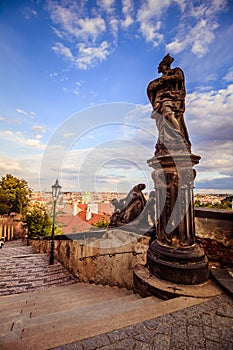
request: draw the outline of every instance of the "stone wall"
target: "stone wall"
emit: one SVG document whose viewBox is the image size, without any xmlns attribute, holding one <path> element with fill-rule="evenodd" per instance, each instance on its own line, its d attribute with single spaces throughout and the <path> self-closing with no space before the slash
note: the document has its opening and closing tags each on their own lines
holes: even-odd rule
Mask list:
<svg viewBox="0 0 233 350">
<path fill-rule="evenodd" d="M 140 236 L 134 233 L 116 229 L 109 231 L 101 238 L 95 238 L 91 232 L 92 239 L 74 240 L 55 240 L 55 258 L 60 261 L 63 265 L 82 281 L 91 283 L 123 287 L 130 289 L 133 287 L 133 269 L 137 264 L 146 265 L 146 254 L 149 244 L 150 238 L 146 236 Z M 197 242 L 203 246 L 210 261 L 216 262 L 222 266 L 233 266 L 233 223 L 232 225 L 233 212 L 218 211 L 203 209 L 195 209 L 195 218 L 196 236 Z M 30 242 L 38 253 L 50 253 L 50 241 L 46 240 L 31 240 Z"/>
<path fill-rule="evenodd" d="M 129 289 L 133 289 L 133 270 L 136 264 L 146 264 L 146 254 L 148 247 L 150 238 L 145 236 L 140 236 L 134 233 L 117 230 L 110 230 L 100 239 L 96 239 L 92 238 L 91 240 L 86 239 L 82 241 L 62 240 L 61 241 L 55 240 L 55 258 L 63 264 L 63 265 L 83 282 L 123 287 Z M 30 244 L 34 247 L 37 253 L 50 253 L 50 241 L 46 240 L 30 240 Z"/>
<path fill-rule="evenodd" d="M 208 257 L 209 261 L 217 263 L 221 266 L 233 266 L 233 211 L 219 210 L 207 209 L 199 208 L 195 208 L 195 219 L 196 239 L 198 243 L 202 245 Z"/>
<path fill-rule="evenodd" d="M 195 222 L 196 236 L 200 238 L 206 238 L 214 240 L 220 242 L 226 246 L 233 246 L 233 211 L 221 210 L 206 209 L 200 208 L 195 208 Z"/>
</svg>

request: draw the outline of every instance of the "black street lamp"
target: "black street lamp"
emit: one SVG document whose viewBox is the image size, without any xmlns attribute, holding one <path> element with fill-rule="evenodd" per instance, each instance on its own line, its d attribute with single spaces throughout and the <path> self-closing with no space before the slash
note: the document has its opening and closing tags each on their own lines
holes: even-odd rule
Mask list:
<svg viewBox="0 0 233 350">
<path fill-rule="evenodd" d="M 50 260 L 49 264 L 52 265 L 54 264 L 54 233 L 55 225 L 56 207 L 56 203 L 57 201 L 62 187 L 59 185 L 58 180 L 58 178 L 55 183 L 52 187 L 52 194 L 54 202 L 53 215 L 52 231 L 51 246 L 50 256 Z"/>
</svg>

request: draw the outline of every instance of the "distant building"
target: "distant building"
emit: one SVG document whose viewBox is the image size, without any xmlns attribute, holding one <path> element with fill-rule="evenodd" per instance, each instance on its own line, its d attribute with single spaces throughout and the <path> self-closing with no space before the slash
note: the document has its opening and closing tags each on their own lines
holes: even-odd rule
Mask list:
<svg viewBox="0 0 233 350">
<path fill-rule="evenodd" d="M 74 201 L 72 206 L 67 204 L 64 207 L 63 211 L 57 218 L 57 223 L 63 234 L 77 233 L 80 232 L 89 231 L 91 227 L 99 222 L 104 221 L 110 221 L 110 217 L 114 211 L 114 207 L 109 203 L 78 203 Z"/>
</svg>

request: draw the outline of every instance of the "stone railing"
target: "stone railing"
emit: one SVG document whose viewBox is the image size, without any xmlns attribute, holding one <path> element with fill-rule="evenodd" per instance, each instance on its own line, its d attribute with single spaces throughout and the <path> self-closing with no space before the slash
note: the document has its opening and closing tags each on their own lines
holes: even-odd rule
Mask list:
<svg viewBox="0 0 233 350">
<path fill-rule="evenodd" d="M 134 233 L 115 229 L 100 235 L 90 232 L 90 238 L 88 238 L 88 232 L 79 236 L 83 239 L 75 240 L 55 240 L 55 258 L 59 261 L 69 270 L 82 281 L 91 283 L 123 287 L 133 289 L 133 269 L 137 264 L 146 265 L 146 253 L 149 245 L 150 237 L 146 236 L 140 236 Z M 213 261 L 223 265 L 233 266 L 233 227 L 232 223 L 233 211 L 218 211 L 203 209 L 195 209 L 196 240 L 203 246 L 210 261 Z M 49 253 L 51 240 L 30 240 L 31 244 L 38 253 Z"/>
</svg>

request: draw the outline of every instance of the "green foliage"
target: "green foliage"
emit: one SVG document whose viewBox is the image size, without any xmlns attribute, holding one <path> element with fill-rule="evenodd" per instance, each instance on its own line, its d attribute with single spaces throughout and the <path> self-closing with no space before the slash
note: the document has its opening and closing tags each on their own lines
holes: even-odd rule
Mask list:
<svg viewBox="0 0 233 350">
<path fill-rule="evenodd" d="M 0 215 L 7 214 L 10 212 L 10 205 L 8 204 L 9 202 L 9 196 L 1 187 L 0 190 Z"/>
<path fill-rule="evenodd" d="M 109 221 L 108 221 L 103 218 L 102 217 L 101 221 L 99 221 L 95 223 L 92 224 L 92 226 L 100 228 L 107 228 L 109 224 Z"/>
<path fill-rule="evenodd" d="M 29 202 L 29 196 L 31 192 L 26 181 L 22 178 L 21 180 L 15 177 L 10 174 L 5 175 L 7 176 L 3 176 L 0 182 L 0 213 L 3 214 L 8 214 L 8 215 L 12 212 L 24 214 L 27 209 Z"/>
<path fill-rule="evenodd" d="M 194 203 L 194 207 L 205 208 L 213 209 L 224 210 L 231 210 L 232 208 L 232 206 L 231 201 L 227 201 L 223 200 L 221 203 L 211 204 L 212 203 L 204 204 L 199 202 L 201 201 L 197 201 Z"/>
<path fill-rule="evenodd" d="M 30 238 L 35 237 L 42 237 L 47 235 L 51 235 L 52 227 L 52 221 L 48 215 L 45 208 L 41 205 L 35 202 L 34 206 L 33 204 L 24 216 L 23 219 L 28 229 L 28 233 Z"/>
</svg>

